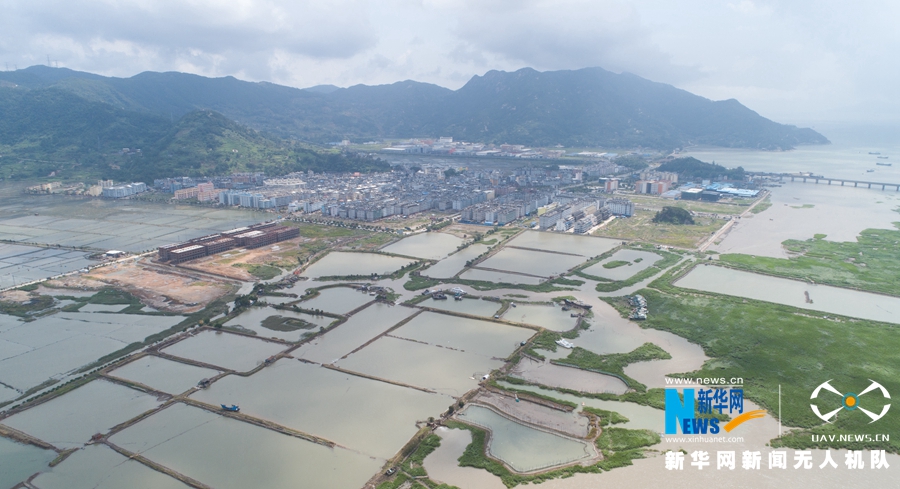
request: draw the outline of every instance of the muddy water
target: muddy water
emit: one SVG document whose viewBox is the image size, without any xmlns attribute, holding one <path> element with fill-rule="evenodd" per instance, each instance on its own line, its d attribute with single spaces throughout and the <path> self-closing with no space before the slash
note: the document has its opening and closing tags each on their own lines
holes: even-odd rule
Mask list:
<svg viewBox="0 0 900 489">
<path fill-rule="evenodd" d="M 525 472 L 563 464 L 591 457 L 596 453 L 589 443 L 567 438 L 531 428 L 522 424 L 514 422 L 484 407 L 473 405 L 469 405 L 457 415 L 459 419 L 491 430 L 489 449 L 491 455 L 505 462 L 517 471 Z"/>
<path fill-rule="evenodd" d="M 150 355 L 147 355 L 129 363 L 111 372 L 112 376 L 141 383 L 157 390 L 175 395 L 180 394 L 197 385 L 201 379 L 217 376 L 220 371 L 195 366 L 173 361 Z"/>
<path fill-rule="evenodd" d="M 620 281 L 625 280 L 648 268 L 663 257 L 654 253 L 643 251 L 627 249 L 621 249 L 605 260 L 583 270 L 587 274 L 616 281 Z M 614 268 L 606 268 L 602 265 L 614 261 L 627 261 L 630 265 L 625 265 Z M 634 263 L 638 259 L 642 261 Z"/>
<path fill-rule="evenodd" d="M 130 489 L 185 489 L 189 487 L 177 480 L 154 470 L 136 461 L 130 460 L 105 445 L 93 445 L 74 452 L 61 464 L 38 476 L 33 484 L 41 489 L 117 489 L 126 487 Z"/>
<path fill-rule="evenodd" d="M 270 488 L 274 489 L 304 487 L 332 489 L 360 488 L 380 467 L 383 462 L 342 448 L 333 449 L 228 418 L 196 408 L 176 404 L 146 419 L 111 437 L 111 442 L 218 489 Z"/>
<path fill-rule="evenodd" d="M 38 472 L 49 470 L 48 463 L 58 456 L 55 451 L 41 449 L 32 445 L 18 443 L 8 439 L 0 437 L 0 487 L 7 488 L 12 487 Z"/>
<path fill-rule="evenodd" d="M 620 241 L 611 239 L 546 232 L 527 231 L 506 244 L 509 246 L 513 246 L 576 254 L 588 257 L 600 255 L 619 245 Z"/>
<path fill-rule="evenodd" d="M 524 284 L 536 285 L 542 282 L 544 279 L 536 277 L 500 272 L 476 269 L 470 269 L 460 275 L 460 279 L 473 280 L 488 281 L 497 283 Z"/>
<path fill-rule="evenodd" d="M 418 305 L 425 307 L 462 313 L 490 318 L 494 316 L 500 308 L 501 304 L 497 302 L 487 301 L 476 299 L 464 299 L 458 302 L 448 295 L 448 299 L 441 300 L 428 299 Z"/>
<path fill-rule="evenodd" d="M 286 345 L 259 340 L 244 336 L 222 332 L 204 331 L 194 336 L 190 337 L 162 350 L 166 354 L 189 359 L 241 372 L 245 372 L 253 369 L 264 362 L 266 358 L 288 348 Z"/>
<path fill-rule="evenodd" d="M 229 376 L 218 381 L 209 388 L 192 395 L 198 400 L 212 404 L 231 403 L 240 405 L 242 413 L 268 420 L 331 440 L 342 445 L 382 459 L 391 458 L 417 431 L 416 422 L 439 416 L 454 401 L 446 396 L 428 393 L 359 377 L 290 359 L 283 359 L 251 377 Z"/>
<path fill-rule="evenodd" d="M 630 429 L 647 429 L 661 433 L 664 429 L 664 415 L 663 411 L 646 406 L 628 402 L 611 401 L 582 397 L 533 386 L 512 384 L 502 381 L 498 384 L 508 388 L 528 391 L 575 403 L 579 405 L 576 412 L 580 411 L 582 404 L 591 407 L 616 412 L 628 418 L 627 422 L 615 426 Z"/>
<path fill-rule="evenodd" d="M 59 448 L 79 447 L 88 442 L 94 434 L 107 432 L 112 427 L 145 412 L 155 408 L 160 404 L 154 396 L 103 380 L 95 380 L 64 395 L 7 418 L 1 423 L 34 436 Z"/>
<path fill-rule="evenodd" d="M 628 385 L 616 377 L 583 370 L 571 367 L 567 367 L 553 364 L 548 361 L 544 362 L 524 358 L 513 368 L 512 375 L 530 382 L 544 385 L 592 393 L 610 393 L 619 395 L 624 394 L 628 389 Z"/>
<path fill-rule="evenodd" d="M 342 368 L 408 384 L 457 397 L 478 386 L 478 381 L 482 376 L 503 365 L 502 360 L 494 360 L 478 354 L 447 349 L 392 337 L 383 337 L 336 364 Z"/>
<path fill-rule="evenodd" d="M 422 274 L 434 278 L 448 278 L 454 276 L 464 268 L 466 262 L 476 258 L 487 250 L 488 246 L 480 244 L 473 244 L 466 248 L 445 258 L 436 264 L 423 271 Z"/>
<path fill-rule="evenodd" d="M 758 214 L 749 214 L 741 218 L 736 225 L 718 245 L 712 245 L 709 249 L 721 253 L 737 253 L 784 258 L 788 257 L 780 243 L 789 239 L 809 240 L 816 234 L 825 234 L 830 241 L 854 241 L 861 231 L 868 228 L 881 229 L 896 229 L 893 224 L 898 220 L 895 210 L 900 203 L 900 193 L 882 190 L 797 183 L 786 183 L 781 187 L 772 188 L 772 207 Z M 813 205 L 813 208 L 801 208 L 806 204 Z M 857 180 L 870 180 L 864 177 Z"/>
<path fill-rule="evenodd" d="M 276 338 L 294 342 L 301 340 L 305 334 L 313 333 L 321 327 L 326 327 L 336 320 L 334 318 L 323 316 L 317 316 L 285 310 L 278 310 L 268 307 L 254 307 L 226 323 L 225 326 L 238 327 L 252 331 L 261 337 Z M 309 329 L 298 329 L 294 331 L 276 331 L 262 326 L 263 321 L 272 316 L 286 317 L 303 320 L 315 326 Z"/>
<path fill-rule="evenodd" d="M 415 313 L 416 309 L 399 306 L 391 306 L 381 303 L 375 303 L 353 315 L 350 319 L 292 352 L 293 356 L 320 363 L 332 363 L 384 332 L 399 322 Z"/>
<path fill-rule="evenodd" d="M 800 281 L 763 275 L 716 266 L 708 265 L 696 267 L 675 284 L 680 287 L 741 297 L 776 303 L 804 309 L 808 309 L 854 317 L 898 324 L 900 320 L 900 298 L 823 285 L 805 283 Z M 806 303 L 806 292 L 813 303 Z"/>
<path fill-rule="evenodd" d="M 507 247 L 478 265 L 482 268 L 516 272 L 545 277 L 561 273 L 585 261 L 584 257 L 513 248 Z"/>
<path fill-rule="evenodd" d="M 312 310 L 317 309 L 335 314 L 345 314 L 375 299 L 365 293 L 353 289 L 348 287 L 334 287 L 321 290 L 318 295 L 312 299 L 298 303 L 299 307 Z"/>
<path fill-rule="evenodd" d="M 393 336 L 410 339 L 447 348 L 451 348 L 488 357 L 505 358 L 511 354 L 520 343 L 534 335 L 535 331 L 529 329 L 429 312 L 424 312 L 390 334 Z"/>
<path fill-rule="evenodd" d="M 548 305 L 518 303 L 515 307 L 510 307 L 503 315 L 503 319 L 510 321 L 528 324 L 542 327 L 554 331 L 568 331 L 575 327 L 578 318 L 571 317 L 572 311 L 563 311 L 561 307 Z"/>
<path fill-rule="evenodd" d="M 458 460 L 472 440 L 470 431 L 462 429 L 449 429 L 445 427 L 439 427 L 435 432 L 441 439 L 441 445 L 425 459 L 423 465 L 432 480 L 462 488 L 493 489 L 507 489 L 499 478 L 482 469 L 478 469 L 470 467 L 459 467 Z"/>
<path fill-rule="evenodd" d="M 419 234 L 405 238 L 380 250 L 386 252 L 415 257 L 440 260 L 458 249 L 457 248 L 465 242 L 461 239 L 451 234 L 436 232 L 430 232 Z"/>
<path fill-rule="evenodd" d="M 360 253 L 332 252 L 314 263 L 303 272 L 304 276 L 312 277 L 333 276 L 382 274 L 393 272 L 413 262 L 413 260 L 372 253 Z"/>
</svg>

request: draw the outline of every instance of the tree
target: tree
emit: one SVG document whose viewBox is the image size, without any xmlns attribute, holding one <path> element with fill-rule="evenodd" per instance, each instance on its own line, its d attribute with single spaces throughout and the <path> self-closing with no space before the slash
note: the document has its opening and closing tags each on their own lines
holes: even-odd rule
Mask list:
<svg viewBox="0 0 900 489">
<path fill-rule="evenodd" d="M 680 225 L 687 224 L 694 224 L 694 221 L 689 211 L 679 207 L 664 206 L 662 210 L 658 212 L 653 219 L 652 222 L 657 223 L 668 223 Z"/>
</svg>

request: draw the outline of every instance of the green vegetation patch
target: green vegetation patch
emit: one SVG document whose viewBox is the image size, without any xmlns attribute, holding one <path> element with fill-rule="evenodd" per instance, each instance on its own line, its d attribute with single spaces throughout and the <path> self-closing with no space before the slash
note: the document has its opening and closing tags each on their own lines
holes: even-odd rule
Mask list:
<svg viewBox="0 0 900 489">
<path fill-rule="evenodd" d="M 404 472 L 410 476 L 417 477 L 425 476 L 428 474 L 423 467 L 423 463 L 426 457 L 440 446 L 440 437 L 434 434 L 430 434 L 421 441 L 414 452 L 404 461 L 401 467 Z"/>
<path fill-rule="evenodd" d="M 653 312 L 642 326 L 671 332 L 701 346 L 713 362 L 707 362 L 700 371 L 685 374 L 692 377 L 743 378 L 745 395 L 771 412 L 778 412 L 778 389 L 781 384 L 783 425 L 806 428 L 774 442 L 796 448 L 813 446 L 809 433 L 834 433 L 875 434 L 900 432 L 900 416 L 887 416 L 873 425 L 870 418 L 860 412 L 842 413 L 833 424 L 826 425 L 810 410 L 810 395 L 817 386 L 830 378 L 833 386 L 843 391 L 861 390 L 870 385 L 872 379 L 878 381 L 890 392 L 900 392 L 900 362 L 896 362 L 896 352 L 900 350 L 898 326 L 863 320 L 834 318 L 824 319 L 821 314 L 780 305 L 717 295 L 643 289 L 639 293 L 647 299 Z M 836 442 L 818 442 L 818 447 L 868 449 L 873 443 L 864 441 Z M 886 401 L 876 394 L 866 397 L 868 411 L 879 412 Z M 881 443 L 881 447 L 895 453 L 900 452 L 900 438 Z M 819 395 L 823 403 L 830 401 L 840 407 L 840 398 Z"/>
<path fill-rule="evenodd" d="M 672 172 L 677 173 L 686 180 L 716 180 L 722 178 L 739 181 L 744 179 L 745 170 L 741 167 L 729 169 L 717 164 L 703 162 L 693 157 L 686 157 L 674 159 L 659 166 L 657 170 L 661 172 Z"/>
<path fill-rule="evenodd" d="M 624 266 L 627 266 L 631 264 L 629 261 L 619 260 L 613 260 L 603 264 L 602 267 L 608 269 L 612 269 Z"/>
<path fill-rule="evenodd" d="M 581 410 L 595 415 L 599 417 L 601 426 L 609 426 L 607 425 L 626 423 L 631 420 L 617 412 L 600 409 L 587 406 L 583 406 Z"/>
<path fill-rule="evenodd" d="M 624 374 L 624 368 L 632 363 L 654 360 L 664 360 L 672 358 L 670 354 L 655 344 L 647 342 L 629 353 L 599 355 L 580 347 L 575 347 L 567 357 L 551 361 L 556 364 L 576 367 L 582 369 L 615 376 L 620 378 L 631 388 L 641 392 L 646 391 L 646 386 Z"/>
<path fill-rule="evenodd" d="M 754 214 L 758 214 L 768 209 L 773 205 L 771 201 L 771 196 L 767 196 L 764 200 L 753 207 L 750 212 Z"/>
<path fill-rule="evenodd" d="M 760 257 L 737 254 L 722 254 L 719 258 L 722 263 L 739 269 L 801 280 L 900 296 L 900 255 L 897 251 L 900 240 L 900 230 L 868 229 L 861 232 L 856 242 L 835 242 L 823 240 L 824 235 L 817 235 L 813 239 L 784 241 L 783 245 L 789 252 L 799 255 L 787 259 Z"/>
<path fill-rule="evenodd" d="M 45 310 L 53 306 L 54 300 L 52 296 L 39 295 L 26 302 L 0 301 L 0 313 L 21 317 L 27 317 L 37 312 Z"/>
<path fill-rule="evenodd" d="M 281 274 L 282 270 L 274 266 L 254 264 L 241 263 L 232 265 L 234 267 L 242 268 L 255 277 L 262 280 L 269 280 L 274 278 Z"/>
<path fill-rule="evenodd" d="M 302 329 L 307 330 L 315 328 L 316 325 L 310 322 L 297 318 L 286 317 L 274 315 L 269 317 L 262 321 L 261 326 L 270 330 L 282 332 L 289 332 Z"/>
<path fill-rule="evenodd" d="M 795 209 L 810 209 L 816 207 L 812 204 L 803 204 L 799 206 L 789 206 Z"/>
<path fill-rule="evenodd" d="M 587 278 L 593 278 L 598 279 L 598 283 L 595 288 L 598 292 L 610 292 L 633 285 L 651 277 L 664 270 L 676 264 L 682 258 L 679 254 L 657 250 L 652 250 L 652 252 L 663 257 L 663 259 L 656 262 L 651 266 L 641 271 L 622 281 L 607 281 L 598 277 L 594 277 L 583 272 L 576 272 L 577 275 Z"/>
<path fill-rule="evenodd" d="M 660 443 L 660 436 L 655 432 L 648 430 L 636 430 L 612 427 L 604 428 L 595 445 L 602 450 L 609 451 L 622 451 L 651 446 Z"/>
<path fill-rule="evenodd" d="M 480 428 L 456 421 L 449 421 L 445 424 L 450 428 L 470 430 L 472 437 L 472 441 L 466 448 L 463 454 L 459 459 L 459 466 L 481 468 L 499 477 L 506 487 L 514 487 L 521 484 L 536 484 L 553 479 L 569 477 L 577 473 L 601 473 L 601 466 L 596 464 L 585 467 L 577 464 L 572 466 L 533 475 L 525 475 L 512 473 L 500 462 L 486 456 L 487 432 Z"/>
<path fill-rule="evenodd" d="M 694 220 L 690 212 L 685 209 L 679 207 L 665 206 L 657 212 L 652 221 L 655 223 L 666 223 L 678 225 L 691 225 L 695 224 Z"/>
</svg>

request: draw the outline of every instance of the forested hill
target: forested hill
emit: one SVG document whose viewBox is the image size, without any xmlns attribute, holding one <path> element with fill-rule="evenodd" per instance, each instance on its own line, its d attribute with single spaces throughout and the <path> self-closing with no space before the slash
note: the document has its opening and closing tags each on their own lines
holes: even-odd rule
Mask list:
<svg viewBox="0 0 900 489">
<path fill-rule="evenodd" d="M 261 171 L 272 175 L 298 171 L 358 171 L 385 170 L 389 166 L 377 160 L 344 155 L 331 151 L 318 151 L 297 143 L 266 135 L 237 123 L 218 113 L 208 110 L 194 110 L 175 117 L 158 115 L 148 111 L 127 110 L 107 103 L 91 101 L 60 88 L 42 88 L 28 89 L 0 87 L 0 179 L 20 179 L 53 176 L 64 179 L 112 179 L 117 181 L 138 180 L 148 181 L 165 176 L 224 174 L 237 171 Z"/>
<path fill-rule="evenodd" d="M 12 72 L 0 72 L 0 84 L 27 89 L 58 88 L 95 102 L 103 102 L 123 109 L 175 118 L 197 109 L 212 109 L 247 126 L 283 137 L 321 143 L 343 139 L 399 138 L 448 136 L 471 141 L 551 146 L 635 147 L 640 146 L 664 149 L 696 145 L 786 150 L 799 144 L 826 144 L 829 140 L 815 131 L 777 123 L 763 117 L 734 100 L 712 101 L 662 83 L 653 82 L 628 73 L 616 74 L 596 67 L 571 71 L 539 72 L 528 68 L 512 72 L 493 71 L 473 78 L 457 91 L 411 80 L 379 86 L 360 85 L 347 88 L 326 86 L 298 89 L 267 83 L 244 82 L 231 77 L 210 78 L 180 73 L 142 73 L 130 78 L 111 78 L 63 69 L 38 66 Z"/>
</svg>

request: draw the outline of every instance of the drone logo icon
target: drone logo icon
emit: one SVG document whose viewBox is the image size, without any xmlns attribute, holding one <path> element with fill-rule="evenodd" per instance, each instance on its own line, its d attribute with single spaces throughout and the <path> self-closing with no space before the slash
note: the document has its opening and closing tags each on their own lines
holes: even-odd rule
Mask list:
<svg viewBox="0 0 900 489">
<path fill-rule="evenodd" d="M 860 406 L 860 397 L 872 391 L 878 389 L 886 400 L 891 398 L 889 392 L 880 384 L 870 379 L 871 384 L 864 390 L 858 394 L 850 392 L 843 394 L 829 384 L 832 378 L 816 387 L 809 399 L 816 399 L 823 389 L 842 397 L 842 405 L 835 410 L 822 414 L 816 404 L 810 404 L 811 409 L 819 418 L 828 423 L 832 423 L 832 419 L 841 410 L 853 411 L 858 409 L 873 420 L 868 424 L 874 423 L 886 415 L 891 405 L 890 403 L 884 405 L 880 414 L 876 414 Z"/>
</svg>

